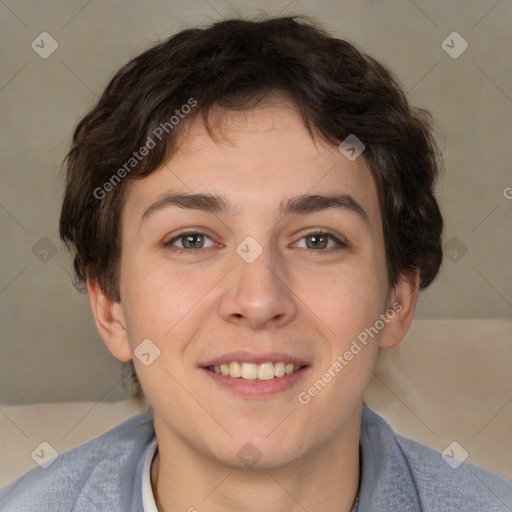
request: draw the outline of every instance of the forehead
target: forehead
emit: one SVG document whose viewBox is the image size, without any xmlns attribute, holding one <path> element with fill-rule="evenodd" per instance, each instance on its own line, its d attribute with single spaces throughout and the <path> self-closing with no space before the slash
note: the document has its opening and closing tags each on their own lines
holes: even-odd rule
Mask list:
<svg viewBox="0 0 512 512">
<path fill-rule="evenodd" d="M 364 208 L 371 220 L 381 222 L 376 186 L 365 160 L 362 156 L 351 162 L 339 151 L 338 147 L 309 134 L 295 107 L 285 100 L 265 104 L 253 109 L 238 111 L 218 109 L 210 115 L 210 134 L 199 115 L 182 127 L 176 151 L 162 166 L 144 179 L 131 182 L 125 196 L 125 209 L 141 216 L 150 204 L 167 192 L 192 194 L 209 193 L 228 198 L 234 211 L 241 212 L 266 204 L 268 210 L 276 211 L 283 205 L 283 199 L 308 194 L 345 193 L 355 198 Z"/>
</svg>

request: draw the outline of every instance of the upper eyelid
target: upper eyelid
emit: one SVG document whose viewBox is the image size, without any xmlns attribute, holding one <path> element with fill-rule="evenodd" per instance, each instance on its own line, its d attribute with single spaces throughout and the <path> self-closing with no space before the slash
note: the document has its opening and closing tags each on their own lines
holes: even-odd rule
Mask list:
<svg viewBox="0 0 512 512">
<path fill-rule="evenodd" d="M 190 230 L 179 233 L 171 238 L 166 242 L 164 242 L 164 245 L 170 245 L 182 238 L 187 236 L 190 235 L 199 235 L 204 236 L 208 238 L 215 243 L 217 243 L 214 238 L 207 233 L 197 230 Z M 188 249 L 184 249 L 182 250 L 186 250 Z"/>
<path fill-rule="evenodd" d="M 326 229 L 321 230 L 313 230 L 302 233 L 297 240 L 293 245 L 297 243 L 305 237 L 314 235 L 318 234 L 325 235 L 335 241 L 338 245 L 343 246 L 347 246 L 347 242 L 345 240 L 343 236 L 340 236 Z"/>
</svg>

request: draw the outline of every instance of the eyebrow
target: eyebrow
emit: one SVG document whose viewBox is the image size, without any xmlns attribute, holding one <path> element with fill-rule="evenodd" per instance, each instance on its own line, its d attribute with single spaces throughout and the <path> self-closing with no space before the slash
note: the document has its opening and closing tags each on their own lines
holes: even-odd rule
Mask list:
<svg viewBox="0 0 512 512">
<path fill-rule="evenodd" d="M 295 213 L 304 214 L 317 212 L 331 208 L 340 208 L 355 213 L 369 226 L 369 216 L 363 208 L 350 194 L 305 194 L 282 200 L 279 207 L 279 215 L 284 216 Z M 192 194 L 176 193 L 168 193 L 161 197 L 147 208 L 141 218 L 141 223 L 156 212 L 173 206 L 186 209 L 193 209 L 208 212 L 214 214 L 221 214 L 232 216 L 239 212 L 223 196 L 205 193 Z"/>
</svg>

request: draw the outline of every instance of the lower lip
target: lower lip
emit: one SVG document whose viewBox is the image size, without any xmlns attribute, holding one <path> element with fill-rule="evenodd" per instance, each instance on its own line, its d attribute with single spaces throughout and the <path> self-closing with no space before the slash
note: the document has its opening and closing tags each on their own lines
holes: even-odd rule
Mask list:
<svg viewBox="0 0 512 512">
<path fill-rule="evenodd" d="M 238 395 L 249 398 L 265 398 L 273 396 L 288 390 L 294 386 L 305 377 L 309 370 L 309 366 L 305 366 L 292 374 L 281 377 L 268 380 L 254 380 L 239 378 L 234 378 L 220 374 L 214 372 L 205 368 L 201 368 L 215 383 Z"/>
</svg>

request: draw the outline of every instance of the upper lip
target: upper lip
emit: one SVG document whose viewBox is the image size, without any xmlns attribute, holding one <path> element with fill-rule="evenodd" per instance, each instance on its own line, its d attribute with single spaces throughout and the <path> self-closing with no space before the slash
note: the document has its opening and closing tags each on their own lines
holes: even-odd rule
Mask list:
<svg viewBox="0 0 512 512">
<path fill-rule="evenodd" d="M 310 364 L 309 362 L 302 358 L 288 354 L 275 352 L 257 353 L 253 353 L 246 351 L 238 351 L 236 352 L 231 352 L 218 356 L 217 356 L 199 364 L 200 367 L 206 367 L 218 365 L 225 363 L 235 362 L 246 363 L 261 364 L 269 362 L 279 362 L 292 363 L 297 366 L 306 366 Z"/>
</svg>

